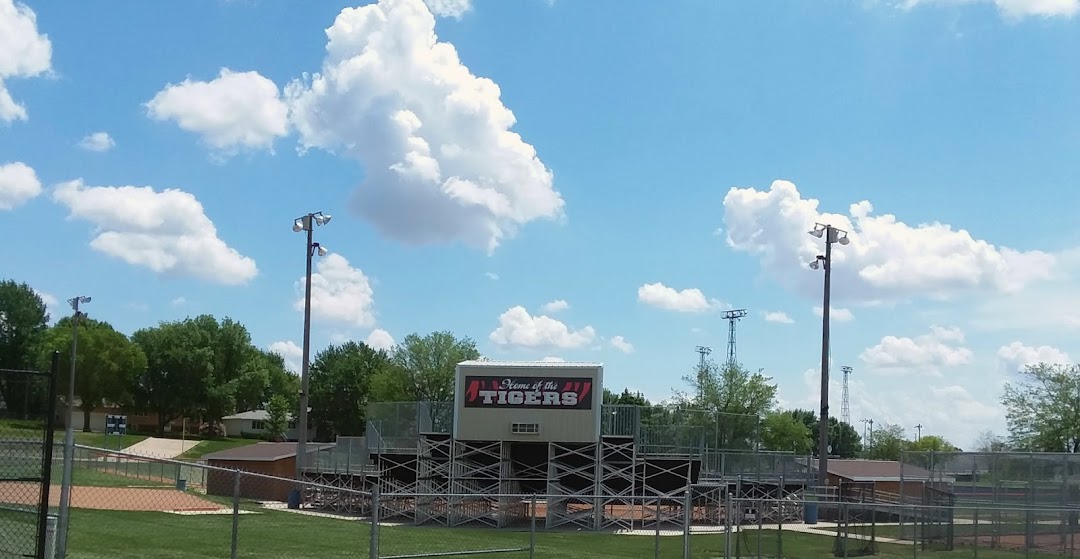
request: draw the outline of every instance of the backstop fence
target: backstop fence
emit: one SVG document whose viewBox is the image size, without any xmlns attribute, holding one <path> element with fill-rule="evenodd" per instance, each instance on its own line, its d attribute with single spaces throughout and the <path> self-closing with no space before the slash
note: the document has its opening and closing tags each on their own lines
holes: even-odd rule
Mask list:
<svg viewBox="0 0 1080 559">
<path fill-rule="evenodd" d="M 1008 452 L 904 452 L 901 457 L 902 471 L 900 490 L 902 501 L 923 504 L 944 502 L 940 491 L 922 491 L 923 481 L 928 479 L 933 487 L 948 488 L 952 505 L 957 510 L 974 511 L 981 508 L 982 515 L 978 523 L 984 526 L 979 543 L 997 548 L 1060 549 L 1074 538 L 1080 527 L 1080 455 L 1064 453 Z M 969 531 L 959 530 L 953 541 L 963 543 L 974 537 Z M 908 523 L 907 531 L 918 528 L 912 523 Z M 965 523 L 974 521 L 969 517 L 959 519 Z"/>
<path fill-rule="evenodd" d="M 22 557 L 45 558 L 48 551 L 49 504 L 51 495 L 56 386 L 54 374 L 23 370 L 0 369 L 0 557 Z M 55 373 L 56 361 L 54 356 L 53 369 Z"/>
</svg>

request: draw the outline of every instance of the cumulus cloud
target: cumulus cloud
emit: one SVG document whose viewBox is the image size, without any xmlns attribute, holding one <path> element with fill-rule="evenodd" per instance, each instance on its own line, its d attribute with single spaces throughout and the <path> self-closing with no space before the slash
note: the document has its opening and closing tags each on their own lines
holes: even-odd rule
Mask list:
<svg viewBox="0 0 1080 559">
<path fill-rule="evenodd" d="M 634 352 L 634 346 L 630 343 L 622 336 L 614 336 L 610 341 L 611 346 L 624 353 L 628 354 Z"/>
<path fill-rule="evenodd" d="M 542 362 L 565 362 L 566 360 L 560 357 L 554 356 L 546 356 L 541 359 Z"/>
<path fill-rule="evenodd" d="M 178 84 L 169 84 L 146 103 L 149 116 L 156 120 L 173 120 L 182 129 L 199 135 L 203 141 L 220 155 L 232 155 L 243 149 L 271 150 L 275 138 L 288 134 L 288 108 L 279 95 L 279 89 L 272 81 L 256 72 L 235 72 L 223 67 L 218 77 L 208 82 L 186 79 Z"/>
<path fill-rule="evenodd" d="M 544 304 L 541 308 L 542 311 L 548 313 L 553 313 L 565 310 L 570 308 L 569 303 L 564 300 L 560 299 L 558 300 L 554 300 Z"/>
<path fill-rule="evenodd" d="M 1080 12 L 1080 0 L 901 0 L 900 4 L 905 10 L 925 5 L 954 5 L 980 3 L 993 4 L 1006 20 L 1017 20 L 1029 17 L 1059 17 L 1070 18 Z"/>
<path fill-rule="evenodd" d="M 1019 251 L 975 239 L 969 232 L 938 223 L 911 226 L 890 215 L 872 216 L 873 206 L 867 201 L 851 204 L 848 215 L 821 213 L 816 199 L 804 199 L 791 181 L 774 181 L 767 192 L 749 188 L 732 188 L 724 199 L 724 219 L 728 244 L 734 249 L 756 255 L 764 269 L 786 287 L 809 296 L 818 296 L 821 284 L 820 272 L 814 274 L 806 265 L 824 250 L 823 241 L 806 233 L 817 222 L 831 224 L 850 233 L 850 245 L 833 245 L 833 283 L 844 287 L 833 292 L 835 299 L 868 302 L 905 299 L 918 296 L 944 298 L 972 290 L 1014 292 L 1033 282 L 1050 276 L 1055 263 L 1055 256 L 1039 251 Z"/>
<path fill-rule="evenodd" d="M 290 83 L 285 89 L 293 124 L 300 134 L 301 149 L 318 148 L 343 154 L 364 164 L 364 179 L 354 193 L 352 208 L 387 236 L 413 245 L 459 241 L 491 251 L 525 224 L 541 219 L 562 219 L 565 203 L 554 187 L 553 174 L 537 156 L 536 150 L 511 129 L 517 118 L 502 102 L 500 89 L 492 80 L 472 75 L 451 44 L 437 41 L 434 17 L 422 0 L 381 0 L 377 3 L 342 10 L 327 32 L 327 53 L 321 72 Z"/>
<path fill-rule="evenodd" d="M 851 310 L 846 308 L 838 308 L 830 305 L 830 320 L 838 322 L 846 322 L 854 320 L 854 316 Z M 819 317 L 823 317 L 823 306 L 813 306 L 813 313 Z"/>
<path fill-rule="evenodd" d="M 328 321 L 362 327 L 372 327 L 375 323 L 373 290 L 367 277 L 360 269 L 352 267 L 346 258 L 336 253 L 332 253 L 319 259 L 312 275 L 311 316 Z M 305 281 L 302 276 L 296 283 L 298 298 L 294 305 L 297 310 L 303 311 Z"/>
<path fill-rule="evenodd" d="M 14 100 L 6 86 L 6 82 L 12 78 L 28 78 L 40 76 L 51 71 L 51 43 L 47 36 L 39 33 L 37 27 L 36 14 L 24 3 L 11 0 L 0 0 L 0 121 L 7 122 L 18 120 L 24 121 L 28 119 L 28 112 L 25 106 Z"/>
<path fill-rule="evenodd" d="M 637 293 L 639 302 L 662 309 L 680 312 L 697 313 L 713 310 L 723 307 L 723 303 L 718 300 L 707 298 L 700 289 L 692 288 L 677 290 L 660 283 L 642 284 Z"/>
<path fill-rule="evenodd" d="M 42 186 L 33 168 L 21 162 L 8 163 L 0 166 L 0 210 L 12 210 L 42 193 Z"/>
<path fill-rule="evenodd" d="M 499 275 L 495 273 L 491 272 L 485 272 L 484 276 L 491 280 L 496 281 L 500 279 Z"/>
<path fill-rule="evenodd" d="M 301 370 L 302 356 L 302 348 L 290 340 L 280 341 L 270 343 L 268 350 L 279 355 L 283 358 L 286 368 L 293 372 L 297 372 Z"/>
<path fill-rule="evenodd" d="M 884 336 L 878 344 L 863 350 L 859 358 L 877 372 L 907 372 L 939 375 L 941 368 L 959 366 L 969 364 L 973 358 L 972 350 L 960 345 L 964 342 L 964 334 L 959 328 L 931 326 L 930 333 L 913 337 Z"/>
<path fill-rule="evenodd" d="M 914 383 L 905 378 L 885 379 L 875 377 L 871 383 L 858 376 L 856 372 L 849 381 L 852 424 L 862 433 L 864 426 L 860 419 L 873 419 L 876 425 L 887 423 L 899 425 L 910 430 L 909 436 L 914 436 L 913 428 L 917 423 L 924 426 L 923 434 L 936 434 L 963 448 L 969 447 L 983 430 L 1003 431 L 1005 427 L 1004 412 L 994 398 L 982 398 L 955 380 Z M 797 385 L 783 384 L 779 389 L 783 395 L 794 394 L 794 397 L 785 397 L 789 406 L 816 410 L 820 401 L 820 377 L 818 369 L 809 369 L 804 372 L 801 383 Z M 830 398 L 834 415 L 839 412 L 839 399 L 842 392 L 842 377 L 834 374 L 830 380 Z"/>
<path fill-rule="evenodd" d="M 256 276 L 258 271 L 254 260 L 241 254 L 221 240 L 213 223 L 206 215 L 202 204 L 190 193 L 176 189 L 157 190 L 149 186 L 86 186 L 81 178 L 56 186 L 52 198 L 69 209 L 69 219 L 77 218 L 93 223 L 96 235 L 90 244 L 93 249 L 133 265 L 147 268 L 159 274 L 185 276 L 226 285 L 244 284 Z"/>
<path fill-rule="evenodd" d="M 471 0 L 423 0 L 429 9 L 435 16 L 444 17 L 450 17 L 455 19 L 459 19 L 466 13 L 472 9 Z"/>
<path fill-rule="evenodd" d="M 1067 353 L 1057 348 L 1045 345 L 1036 347 L 1028 346 L 1019 341 L 1015 341 L 998 349 L 997 356 L 999 362 L 1008 373 L 1015 373 L 1023 370 L 1028 366 L 1041 363 L 1054 364 L 1071 364 L 1072 360 Z"/>
<path fill-rule="evenodd" d="M 369 334 L 365 340 L 365 344 L 375 349 L 390 351 L 396 343 L 393 337 L 386 330 L 380 329 L 374 329 Z"/>
<path fill-rule="evenodd" d="M 586 345 L 593 341 L 596 335 L 594 330 L 590 325 L 574 331 L 561 321 L 543 315 L 534 317 L 522 306 L 514 306 L 499 316 L 499 325 L 488 337 L 493 343 L 503 346 L 512 346 L 524 348 L 578 348 Z"/>
<path fill-rule="evenodd" d="M 764 311 L 763 315 L 764 321 L 784 324 L 791 324 L 796 322 L 784 312 L 780 311 Z"/>
<path fill-rule="evenodd" d="M 100 131 L 88 135 L 81 139 L 77 146 L 83 149 L 94 152 L 104 152 L 112 149 L 115 145 L 115 140 L 106 132 Z"/>
</svg>

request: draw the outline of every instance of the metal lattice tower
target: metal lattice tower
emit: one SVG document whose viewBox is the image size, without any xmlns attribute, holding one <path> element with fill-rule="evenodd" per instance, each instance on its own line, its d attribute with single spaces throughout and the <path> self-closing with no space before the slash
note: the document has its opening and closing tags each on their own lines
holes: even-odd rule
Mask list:
<svg viewBox="0 0 1080 559">
<path fill-rule="evenodd" d="M 697 346 L 695 350 L 700 356 L 699 367 L 703 368 L 704 367 L 707 355 L 711 354 L 712 348 L 705 346 Z"/>
<path fill-rule="evenodd" d="M 841 416 L 841 422 L 851 425 L 850 415 L 849 392 L 849 377 L 852 371 L 852 367 L 848 366 L 842 366 L 841 369 L 843 373 L 842 401 Z"/>
<path fill-rule="evenodd" d="M 748 314 L 745 309 L 732 310 L 724 311 L 723 316 L 729 323 L 728 335 L 727 358 L 728 363 L 735 363 L 737 354 L 736 349 L 736 323 Z"/>
</svg>

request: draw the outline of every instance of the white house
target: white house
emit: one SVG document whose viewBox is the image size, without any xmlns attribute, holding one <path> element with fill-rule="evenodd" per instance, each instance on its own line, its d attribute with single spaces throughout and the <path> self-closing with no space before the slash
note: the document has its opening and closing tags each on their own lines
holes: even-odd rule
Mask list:
<svg viewBox="0 0 1080 559">
<path fill-rule="evenodd" d="M 224 431 L 223 435 L 229 437 L 240 437 L 245 433 L 266 434 L 267 422 L 270 413 L 265 410 L 251 410 L 221 418 Z M 288 427 L 285 433 L 286 440 L 296 440 L 298 436 L 297 429 L 297 423 L 290 413 Z"/>
</svg>

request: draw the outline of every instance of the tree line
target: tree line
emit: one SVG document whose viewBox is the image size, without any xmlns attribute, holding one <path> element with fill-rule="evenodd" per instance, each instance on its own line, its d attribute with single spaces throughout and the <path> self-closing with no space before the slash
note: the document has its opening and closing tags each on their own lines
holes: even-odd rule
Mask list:
<svg viewBox="0 0 1080 559">
<path fill-rule="evenodd" d="M 299 404 L 300 377 L 287 370 L 282 356 L 254 345 L 246 327 L 235 319 L 201 315 L 142 328 L 128 336 L 104 322 L 85 315 L 79 319 L 77 361 L 74 391 L 77 408 L 83 415 L 83 430 L 91 430 L 90 413 L 104 406 L 116 406 L 128 414 L 150 415 L 156 419 L 156 434 L 163 436 L 167 425 L 181 417 L 197 420 L 194 428 L 211 437 L 218 434 L 222 418 L 238 412 L 266 409 L 270 432 L 283 433 Z M 423 336 L 411 334 L 390 351 L 377 350 L 360 342 L 350 341 L 325 348 L 314 356 L 310 371 L 310 421 L 319 439 L 331 440 L 337 435 L 363 435 L 368 402 L 376 401 L 452 400 L 455 366 L 460 361 L 480 358 L 474 342 L 447 332 L 436 332 Z M 0 369 L 48 370 L 54 352 L 60 352 L 57 392 L 63 397 L 68 391 L 73 318 L 67 315 L 52 324 L 45 302 L 28 284 L 6 279 L 0 282 Z M 14 381 L 0 378 L 0 398 L 9 414 L 16 417 L 26 403 Z"/>
<path fill-rule="evenodd" d="M 255 346 L 246 327 L 234 319 L 200 315 L 140 329 L 129 336 L 114 329 L 109 323 L 89 317 L 80 320 L 78 361 L 75 394 L 87 428 L 90 411 L 107 404 L 155 417 L 159 435 L 176 418 L 194 418 L 213 434 L 223 417 L 241 411 L 267 409 L 273 430 L 280 432 L 298 406 L 299 378 L 287 369 L 281 355 Z M 319 439 L 364 434 L 369 402 L 452 402 L 456 363 L 481 357 L 473 340 L 442 331 L 425 335 L 411 334 L 388 352 L 353 341 L 331 345 L 313 355 L 310 382 L 310 420 Z M 641 406 L 639 422 L 647 426 L 691 425 L 688 444 L 701 440 L 716 448 L 773 450 L 812 454 L 817 450 L 817 414 L 807 409 L 779 409 L 776 386 L 770 377 L 750 372 L 740 364 L 719 364 L 707 359 L 683 379 L 689 390 L 675 392 L 671 400 L 655 405 L 638 393 L 605 391 L 604 403 Z M 1040 364 L 1027 367 L 1017 380 L 1006 385 L 1002 399 L 1010 431 L 1006 439 L 985 432 L 975 449 L 1080 452 L 1080 366 Z M 61 372 L 70 368 L 71 316 L 64 316 L 51 325 L 45 302 L 28 284 L 10 280 L 0 281 L 0 369 L 48 369 L 52 353 L 59 351 Z M 829 440 L 833 456 L 896 459 L 905 450 L 957 450 L 949 441 L 931 434 L 911 441 L 900 426 L 879 423 L 865 442 L 854 426 L 830 418 Z M 8 412 L 17 413 L 25 401 L 15 397 L 12 383 L 0 381 L 0 395 Z M 58 377 L 58 394 L 67 394 L 67 373 Z"/>
</svg>

